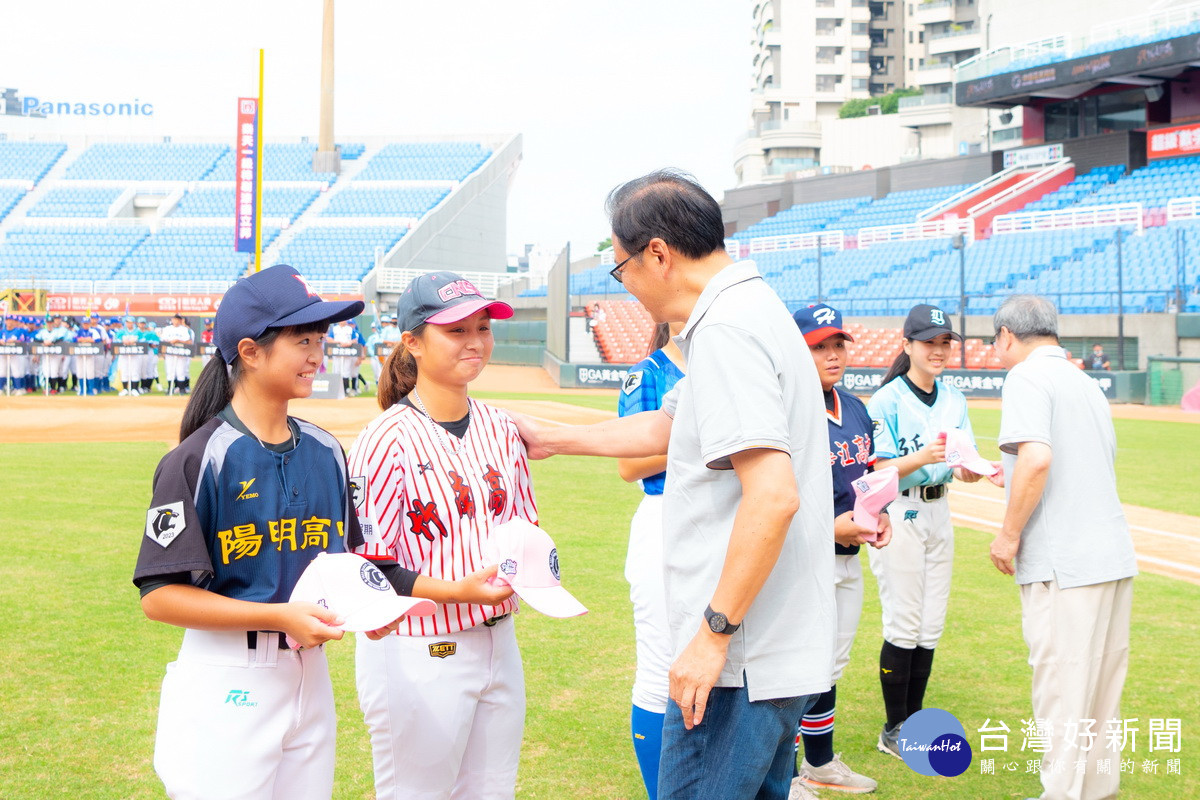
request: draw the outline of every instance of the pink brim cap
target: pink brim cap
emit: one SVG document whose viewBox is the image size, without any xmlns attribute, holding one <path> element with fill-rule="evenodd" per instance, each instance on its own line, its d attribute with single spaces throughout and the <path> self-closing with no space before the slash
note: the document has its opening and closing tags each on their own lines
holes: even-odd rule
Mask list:
<svg viewBox="0 0 1200 800">
<path fill-rule="evenodd" d="M 514 592 L 523 600 L 527 602 L 534 608 L 545 615 L 557 618 L 565 618 L 579 616 L 587 613 L 587 609 L 563 587 L 559 586 L 540 587 L 520 586 L 519 582 L 513 585 Z"/>
<path fill-rule="evenodd" d="M 998 471 L 994 464 L 983 458 L 978 452 L 965 432 L 959 429 L 952 429 L 947 431 L 946 452 L 946 463 L 952 467 L 961 467 L 981 475 L 989 476 L 994 475 Z"/>
<path fill-rule="evenodd" d="M 899 475 L 897 467 L 885 467 L 853 481 L 856 499 L 853 511 L 853 519 L 856 524 L 876 532 L 879 524 L 879 516 L 883 509 L 898 496 Z M 866 537 L 868 541 L 874 541 L 876 536 Z"/>
<path fill-rule="evenodd" d="M 344 622 L 339 627 L 347 631 L 357 632 L 374 631 L 390 624 L 402 616 L 431 616 L 436 612 L 437 606 L 432 600 L 396 595 L 369 607 L 344 615 Z"/>
<path fill-rule="evenodd" d="M 427 318 L 424 322 L 440 325 L 451 324 L 462 320 L 486 308 L 491 319 L 503 320 L 511 318 L 515 312 L 511 306 L 501 301 L 491 300 L 481 298 L 455 304 Z"/>
</svg>

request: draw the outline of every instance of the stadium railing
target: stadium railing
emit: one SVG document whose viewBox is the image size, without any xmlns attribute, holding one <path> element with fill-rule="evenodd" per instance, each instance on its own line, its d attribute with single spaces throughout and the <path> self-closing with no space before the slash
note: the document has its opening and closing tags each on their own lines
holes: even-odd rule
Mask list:
<svg viewBox="0 0 1200 800">
<path fill-rule="evenodd" d="M 1106 227 L 1129 226 L 1140 232 L 1144 229 L 1145 212 L 1140 202 L 1066 209 L 1054 211 L 1017 212 L 996 217 L 992 224 L 992 235 L 1000 235 L 1031 231 L 1073 229 L 1093 227 Z"/>
</svg>

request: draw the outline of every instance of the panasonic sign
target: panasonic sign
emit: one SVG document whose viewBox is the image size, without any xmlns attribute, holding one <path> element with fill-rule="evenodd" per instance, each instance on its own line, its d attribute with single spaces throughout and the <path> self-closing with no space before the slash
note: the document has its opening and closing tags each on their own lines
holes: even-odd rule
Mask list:
<svg viewBox="0 0 1200 800">
<path fill-rule="evenodd" d="M 26 116 L 125 117 L 148 117 L 154 115 L 154 104 L 134 99 L 130 102 L 80 102 L 57 100 L 45 100 L 32 96 L 24 96 L 21 101 L 22 114 Z"/>
</svg>

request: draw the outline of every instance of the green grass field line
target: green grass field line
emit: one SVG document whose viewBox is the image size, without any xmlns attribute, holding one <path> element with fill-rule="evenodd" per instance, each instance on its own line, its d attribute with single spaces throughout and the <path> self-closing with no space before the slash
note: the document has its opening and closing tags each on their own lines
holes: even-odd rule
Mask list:
<svg viewBox="0 0 1200 800">
<path fill-rule="evenodd" d="M 5 486 L 5 554 L 0 599 L 10 625 L 6 657 L 0 665 L 0 768 L 4 798 L 151 798 L 163 795 L 151 763 L 159 687 L 165 666 L 175 655 L 181 631 L 143 619 L 130 578 L 144 523 L 153 467 L 166 448 L 157 444 L 0 445 L 0 485 Z M 634 663 L 631 613 L 623 570 L 629 519 L 639 499 L 637 488 L 620 482 L 610 461 L 563 457 L 533 466 L 542 523 L 559 544 L 564 583 L 591 611 L 582 618 L 559 621 L 528 610 L 517 618 L 530 700 L 517 796 L 524 798 L 635 798 L 643 796 L 627 732 Z M 961 720 L 975 749 L 984 719 L 1002 720 L 1011 728 L 1009 761 L 1021 763 L 1017 772 L 981 776 L 978 763 L 957 779 L 926 779 L 873 749 L 883 714 L 876 674 L 881 622 L 875 584 L 867 568 L 864 612 L 850 666 L 840 683 L 836 748 L 853 767 L 880 780 L 879 798 L 1019 798 L 1037 794 L 1037 778 L 1024 774 L 1019 721 L 1030 716 L 1028 672 L 1016 586 L 995 571 L 986 557 L 990 536 L 960 528 L 947 630 L 938 650 L 926 705 L 947 708 Z M 1195 696 L 1196 608 L 1200 606 L 1200 587 L 1150 574 L 1136 579 L 1132 655 L 1122 715 L 1140 720 L 1136 774 L 1123 778 L 1123 796 L 1161 800 L 1200 796 L 1200 764 L 1191 738 L 1200 722 Z M 341 722 L 335 798 L 372 797 L 370 753 L 353 686 L 353 641 L 328 646 Z M 1149 718 L 1181 718 L 1184 750 L 1180 753 L 1147 753 Z M 1141 764 L 1144 759 L 1182 759 L 1182 775 L 1143 774 Z"/>
</svg>

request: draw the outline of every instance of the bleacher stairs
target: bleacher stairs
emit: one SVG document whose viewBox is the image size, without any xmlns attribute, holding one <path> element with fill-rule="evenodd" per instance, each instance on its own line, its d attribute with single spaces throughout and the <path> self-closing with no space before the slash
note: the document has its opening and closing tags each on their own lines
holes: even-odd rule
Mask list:
<svg viewBox="0 0 1200 800">
<path fill-rule="evenodd" d="M 42 200 L 63 176 L 70 165 L 86 148 L 68 143 L 67 149 L 50 170 L 18 203 L 13 209 L 0 223 L 0 240 L 9 229 L 16 226 L 23 225 L 33 220 L 27 216 L 28 211 Z"/>
</svg>

